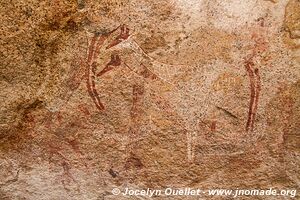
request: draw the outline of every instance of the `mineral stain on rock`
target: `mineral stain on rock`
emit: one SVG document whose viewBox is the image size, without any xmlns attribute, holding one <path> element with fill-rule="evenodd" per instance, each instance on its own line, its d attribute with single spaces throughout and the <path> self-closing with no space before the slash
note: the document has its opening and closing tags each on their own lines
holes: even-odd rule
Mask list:
<svg viewBox="0 0 300 200">
<path fill-rule="evenodd" d="M 111 170 L 110 168 L 109 173 L 113 178 L 116 178 L 118 175 L 119 174 L 112 169 Z"/>
</svg>

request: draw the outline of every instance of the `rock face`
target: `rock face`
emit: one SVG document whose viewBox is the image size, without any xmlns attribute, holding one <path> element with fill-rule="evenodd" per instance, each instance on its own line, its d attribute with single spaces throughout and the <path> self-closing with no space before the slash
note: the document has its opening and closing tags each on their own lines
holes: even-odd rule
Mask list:
<svg viewBox="0 0 300 200">
<path fill-rule="evenodd" d="M 269 1 L 207 0 L 112 0 L 92 1 L 86 0 L 70 1 L 64 0 L 42 1 L 38 0 L 22 1 L 1 1 L 0 107 L 0 200 L 51 200 L 150 199 L 145 196 L 124 196 L 111 194 L 113 187 L 123 191 L 127 188 L 139 189 L 148 188 L 181 188 L 185 187 L 205 189 L 221 188 L 228 189 L 251 189 L 256 188 L 299 189 L 300 175 L 300 0 Z M 201 199 L 194 196 L 158 196 L 154 199 Z M 241 196 L 240 199 L 277 199 L 271 196 Z M 233 196 L 215 196 L 208 199 L 231 199 Z"/>
</svg>

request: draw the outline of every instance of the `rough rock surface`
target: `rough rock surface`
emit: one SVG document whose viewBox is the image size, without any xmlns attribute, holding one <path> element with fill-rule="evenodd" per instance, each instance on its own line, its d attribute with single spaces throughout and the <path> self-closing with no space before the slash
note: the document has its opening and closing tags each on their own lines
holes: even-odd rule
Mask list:
<svg viewBox="0 0 300 200">
<path fill-rule="evenodd" d="M 31 0 L 25 1 L 5 0 L 0 2 L 1 21 L 0 42 L 0 200 L 69 200 L 150 199 L 146 197 L 125 197 L 111 195 L 112 188 L 146 188 L 187 187 L 208 189 L 213 188 L 268 188 L 299 189 L 300 177 L 300 0 L 294 0 L 212 0 L 102 0 L 98 1 L 86 0 Z M 154 199 L 201 199 L 198 197 L 157 197 Z M 250 197 L 244 196 L 239 199 L 284 199 L 262 196 Z M 232 199 L 216 196 L 208 199 Z"/>
</svg>

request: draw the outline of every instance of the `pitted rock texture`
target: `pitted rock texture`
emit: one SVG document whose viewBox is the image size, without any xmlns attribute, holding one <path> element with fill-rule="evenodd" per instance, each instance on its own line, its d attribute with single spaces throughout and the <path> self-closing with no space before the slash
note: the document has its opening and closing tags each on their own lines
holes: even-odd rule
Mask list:
<svg viewBox="0 0 300 200">
<path fill-rule="evenodd" d="M 300 0 L 269 1 L 265 0 L 213 0 L 103 0 L 99 1 L 83 0 L 73 1 L 59 0 L 47 1 L 34 0 L 24 1 L 4 1 L 0 2 L 1 37 L 0 68 L 0 200 L 52 200 L 149 199 L 145 197 L 132 197 L 115 196 L 110 192 L 114 188 L 177 188 L 188 187 L 205 189 L 222 188 L 227 189 L 246 188 L 260 188 L 299 189 L 300 179 L 300 45 Z M 198 197 L 160 197 L 154 199 L 198 199 Z M 274 199 L 267 196 L 243 197 L 239 199 Z M 207 199 L 227 199 L 215 196 Z"/>
</svg>

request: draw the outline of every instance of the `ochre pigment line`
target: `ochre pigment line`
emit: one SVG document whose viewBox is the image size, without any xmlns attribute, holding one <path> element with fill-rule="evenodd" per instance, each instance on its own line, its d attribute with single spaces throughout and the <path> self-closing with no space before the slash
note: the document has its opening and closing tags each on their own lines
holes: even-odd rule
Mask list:
<svg viewBox="0 0 300 200">
<path fill-rule="evenodd" d="M 255 95 L 254 107 L 252 115 L 253 115 L 252 118 L 251 131 L 253 131 L 254 127 L 254 125 L 256 117 L 257 109 L 258 107 L 259 97 L 261 89 L 261 81 L 259 73 L 259 70 L 256 68 L 254 71 L 256 78 Z"/>
<path fill-rule="evenodd" d="M 106 64 L 105 68 L 100 71 L 97 75 L 98 77 L 101 76 L 107 72 L 113 69 L 113 68 L 121 65 L 121 60 L 119 56 L 120 55 L 113 55 L 112 53 L 110 62 Z"/>
<path fill-rule="evenodd" d="M 95 44 L 97 40 L 97 36 L 94 36 L 91 41 L 91 43 L 89 47 L 88 55 L 87 60 L 87 64 L 89 65 L 92 60 L 93 56 L 94 48 L 95 48 Z"/>
<path fill-rule="evenodd" d="M 253 115 L 253 107 L 255 99 L 255 80 L 254 73 L 252 69 L 253 63 L 247 61 L 245 65 L 246 70 L 248 74 L 250 82 L 250 101 L 249 106 L 248 117 L 246 125 L 246 131 L 249 131 L 250 126 L 251 127 Z"/>
<path fill-rule="evenodd" d="M 117 45 L 122 42 L 122 41 L 127 39 L 130 35 L 129 34 L 129 28 L 128 28 L 124 25 L 123 25 L 119 28 L 121 29 L 121 33 L 105 48 L 108 49 L 109 49 Z"/>
</svg>

